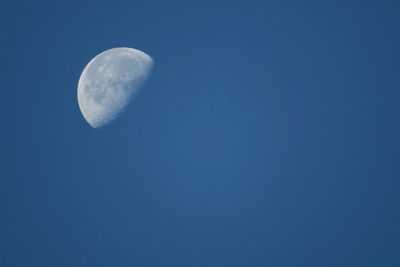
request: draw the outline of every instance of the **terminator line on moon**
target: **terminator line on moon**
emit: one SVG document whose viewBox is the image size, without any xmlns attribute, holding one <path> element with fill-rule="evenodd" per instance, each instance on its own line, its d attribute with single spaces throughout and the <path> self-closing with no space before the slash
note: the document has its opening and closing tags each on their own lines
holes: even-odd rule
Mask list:
<svg viewBox="0 0 400 267">
<path fill-rule="evenodd" d="M 150 74 L 153 66 L 153 59 L 145 53 L 137 49 L 121 47 L 107 50 L 99 54 L 95 57 L 86 65 L 79 79 L 77 96 L 80 109 L 87 122 L 94 128 L 99 128 L 107 124 L 117 118 L 126 108 L 131 100 L 141 88 Z"/>
</svg>

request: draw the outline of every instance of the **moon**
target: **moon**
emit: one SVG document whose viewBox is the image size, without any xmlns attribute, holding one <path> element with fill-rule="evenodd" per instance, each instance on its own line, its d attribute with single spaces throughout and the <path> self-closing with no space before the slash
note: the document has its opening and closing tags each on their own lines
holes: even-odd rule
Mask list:
<svg viewBox="0 0 400 267">
<path fill-rule="evenodd" d="M 87 64 L 82 73 L 79 80 L 77 93 L 78 103 L 83 116 L 88 123 L 94 128 L 99 128 L 109 123 L 119 117 L 130 103 L 132 99 L 139 91 L 150 75 L 154 62 L 150 56 L 140 50 L 124 47 L 120 47 L 107 50 L 97 55 Z"/>
</svg>

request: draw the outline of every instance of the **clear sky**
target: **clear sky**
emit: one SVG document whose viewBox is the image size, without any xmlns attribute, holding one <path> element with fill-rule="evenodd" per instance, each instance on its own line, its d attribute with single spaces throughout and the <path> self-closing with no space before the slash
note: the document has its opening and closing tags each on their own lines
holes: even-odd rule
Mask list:
<svg viewBox="0 0 400 267">
<path fill-rule="evenodd" d="M 0 267 L 125 267 L 129 266 L 214 267 L 275 267 L 400 266 L 400 106 L 399 1 L 217 1 L 213 0 L 193 1 L 4 1 L 0 5 L 1 58 L 0 205 Z M 155 61 L 154 70 L 147 84 L 123 116 L 103 129 L 92 129 L 81 115 L 76 98 L 79 75 L 88 61 L 101 51 L 120 46 L 137 48 L 151 55 Z"/>
</svg>

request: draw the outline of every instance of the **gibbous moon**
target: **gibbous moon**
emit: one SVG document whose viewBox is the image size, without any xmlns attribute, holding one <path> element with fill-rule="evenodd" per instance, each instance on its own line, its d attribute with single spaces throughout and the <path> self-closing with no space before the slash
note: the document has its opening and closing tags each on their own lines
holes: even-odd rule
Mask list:
<svg viewBox="0 0 400 267">
<path fill-rule="evenodd" d="M 137 49 L 121 47 L 123 48 L 114 48 L 100 53 L 89 62 L 84 69 L 79 79 L 77 96 L 80 109 L 87 122 L 94 128 L 102 127 L 117 118 L 125 109 L 129 104 L 131 100 L 141 88 L 150 74 L 153 66 L 153 59 L 145 53 Z"/>
</svg>

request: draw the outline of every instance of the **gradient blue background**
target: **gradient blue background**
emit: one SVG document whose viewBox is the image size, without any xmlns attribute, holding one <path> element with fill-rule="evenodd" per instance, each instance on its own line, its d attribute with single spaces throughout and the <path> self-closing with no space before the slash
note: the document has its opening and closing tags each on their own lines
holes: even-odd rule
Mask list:
<svg viewBox="0 0 400 267">
<path fill-rule="evenodd" d="M 1 81 L 0 255 L 0 267 L 167 266 L 274 266 L 359 266 L 400 267 L 400 106 L 399 1 L 167 1 L 6 1 L 0 6 L 1 52 Z M 100 130 L 93 130 L 84 120 L 77 105 L 76 90 L 80 73 L 89 60 L 101 51 L 117 46 L 127 46 L 143 50 L 155 59 L 155 68 L 152 77 L 126 113 L 120 119 Z"/>
</svg>

